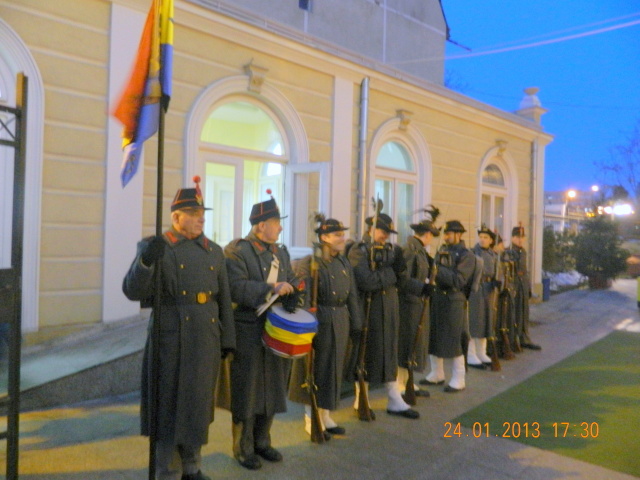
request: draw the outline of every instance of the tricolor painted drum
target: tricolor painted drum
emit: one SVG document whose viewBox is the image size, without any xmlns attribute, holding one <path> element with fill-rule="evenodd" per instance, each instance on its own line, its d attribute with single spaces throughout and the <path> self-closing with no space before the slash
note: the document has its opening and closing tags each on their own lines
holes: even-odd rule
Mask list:
<svg viewBox="0 0 640 480">
<path fill-rule="evenodd" d="M 264 344 L 274 353 L 279 356 L 287 358 L 299 358 L 308 354 L 312 347 L 312 341 L 318 329 L 318 322 L 314 315 L 304 310 L 298 309 L 294 313 L 290 313 L 280 306 L 276 305 L 269 310 L 265 324 L 265 328 L 262 339 Z"/>
</svg>

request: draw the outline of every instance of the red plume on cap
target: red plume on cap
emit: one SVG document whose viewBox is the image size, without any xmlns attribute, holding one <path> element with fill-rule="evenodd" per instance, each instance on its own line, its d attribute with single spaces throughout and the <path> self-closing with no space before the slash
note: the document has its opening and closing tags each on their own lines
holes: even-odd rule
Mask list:
<svg viewBox="0 0 640 480">
<path fill-rule="evenodd" d="M 196 185 L 195 187 L 196 193 L 196 199 L 198 203 L 198 204 L 202 205 L 203 203 L 203 198 L 199 184 L 202 178 L 198 175 L 196 175 L 192 178 Z"/>
<path fill-rule="evenodd" d="M 269 196 L 270 195 L 272 194 L 272 190 L 271 189 L 267 189 L 266 192 Z"/>
</svg>

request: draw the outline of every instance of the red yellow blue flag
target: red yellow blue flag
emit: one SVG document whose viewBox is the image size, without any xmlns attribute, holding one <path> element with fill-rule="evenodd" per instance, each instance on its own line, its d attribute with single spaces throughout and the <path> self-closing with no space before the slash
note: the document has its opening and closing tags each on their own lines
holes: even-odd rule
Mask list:
<svg viewBox="0 0 640 480">
<path fill-rule="evenodd" d="M 123 94 L 113 113 L 115 117 L 123 123 L 123 143 L 124 155 L 121 173 L 121 180 L 124 188 L 137 171 L 144 142 L 158 130 L 160 108 L 167 110 L 171 93 L 173 45 L 173 0 L 153 0 L 144 28 L 132 74 Z"/>
</svg>

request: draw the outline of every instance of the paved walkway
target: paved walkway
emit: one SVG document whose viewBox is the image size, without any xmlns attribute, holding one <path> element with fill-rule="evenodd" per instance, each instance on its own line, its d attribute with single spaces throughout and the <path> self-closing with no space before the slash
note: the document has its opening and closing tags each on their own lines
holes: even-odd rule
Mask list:
<svg viewBox="0 0 640 480">
<path fill-rule="evenodd" d="M 640 332 L 636 302 L 636 280 L 617 281 L 611 290 L 594 292 L 577 290 L 553 296 L 550 301 L 532 307 L 532 338 L 543 346 L 543 352 L 525 351 L 512 361 L 502 361 L 502 372 L 469 371 L 466 392 L 456 395 L 444 394 L 440 388 L 431 388 L 431 399 L 419 399 L 420 420 L 414 421 L 389 416 L 384 412 L 386 401 L 383 390 L 372 391 L 372 404 L 379 418 L 370 424 L 357 421 L 351 407 L 352 399 L 345 399 L 334 418 L 347 429 L 347 436 L 333 439 L 325 445 L 312 444 L 302 430 L 302 407 L 291 403 L 288 413 L 277 416 L 273 429 L 273 443 L 285 456 L 282 464 L 265 464 L 260 471 L 250 472 L 238 466 L 231 456 L 230 414 L 222 410 L 216 410 L 216 420 L 210 430 L 210 442 L 204 451 L 204 471 L 214 479 L 336 479 L 523 480 L 628 480 L 637 478 L 505 439 L 497 438 L 443 438 L 446 422 L 601 338 L 616 328 Z M 148 441 L 138 435 L 138 396 L 133 394 L 47 410 L 24 413 L 21 419 L 20 480 L 91 480 L 146 479 Z M 0 451 L 0 471 L 4 472 L 4 453 Z M 621 448 L 627 448 L 628 439 L 620 439 Z"/>
</svg>

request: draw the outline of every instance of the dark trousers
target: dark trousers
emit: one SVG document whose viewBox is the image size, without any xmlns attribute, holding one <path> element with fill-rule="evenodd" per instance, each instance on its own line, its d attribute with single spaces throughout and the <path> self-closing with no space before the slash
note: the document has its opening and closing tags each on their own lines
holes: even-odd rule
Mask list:
<svg viewBox="0 0 640 480">
<path fill-rule="evenodd" d="M 255 454 L 256 450 L 262 450 L 271 446 L 270 428 L 273 422 L 273 416 L 261 415 L 255 415 L 250 418 L 238 421 L 234 418 L 232 427 L 233 439 L 233 449 L 234 457 L 241 462 L 251 455 Z"/>
</svg>

